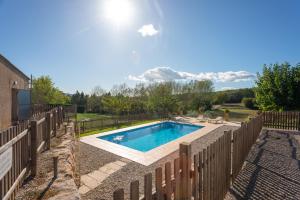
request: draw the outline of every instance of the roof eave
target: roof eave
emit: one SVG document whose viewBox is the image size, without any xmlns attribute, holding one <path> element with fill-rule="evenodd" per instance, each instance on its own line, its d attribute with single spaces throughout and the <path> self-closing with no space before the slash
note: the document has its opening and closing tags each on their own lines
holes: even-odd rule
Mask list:
<svg viewBox="0 0 300 200">
<path fill-rule="evenodd" d="M 14 65 L 7 59 L 2 55 L 0 53 L 0 62 L 4 64 L 4 65 L 8 67 L 13 71 L 19 74 L 29 81 L 31 79 L 26 75 Z"/>
</svg>

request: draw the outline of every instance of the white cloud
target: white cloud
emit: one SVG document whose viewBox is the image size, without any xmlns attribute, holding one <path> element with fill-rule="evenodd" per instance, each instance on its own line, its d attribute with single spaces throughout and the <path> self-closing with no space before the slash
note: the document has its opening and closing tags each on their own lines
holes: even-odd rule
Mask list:
<svg viewBox="0 0 300 200">
<path fill-rule="evenodd" d="M 157 35 L 155 34 L 158 34 L 158 30 L 156 30 L 152 24 L 147 24 L 149 25 L 144 25 L 137 31 L 144 37 Z"/>
<path fill-rule="evenodd" d="M 155 67 L 157 68 L 150 69 L 146 71 L 142 74 L 138 76 L 129 75 L 129 80 L 139 81 L 146 82 L 162 82 L 166 81 L 187 80 L 211 80 L 217 82 L 236 82 L 253 80 L 255 78 L 255 74 L 245 71 L 238 71 L 216 72 L 202 72 L 197 74 L 193 73 L 186 72 L 176 71 L 171 68 L 167 67 Z"/>
</svg>

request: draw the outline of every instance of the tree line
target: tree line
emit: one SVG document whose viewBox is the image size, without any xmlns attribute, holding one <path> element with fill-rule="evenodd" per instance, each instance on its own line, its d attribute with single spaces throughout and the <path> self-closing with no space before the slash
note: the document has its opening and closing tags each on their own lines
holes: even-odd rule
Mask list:
<svg viewBox="0 0 300 200">
<path fill-rule="evenodd" d="M 77 91 L 71 98 L 71 103 L 77 104 L 78 108 L 78 112 L 94 112 L 106 114 L 121 115 L 145 113 L 154 113 L 160 115 L 164 115 L 176 113 L 177 114 L 184 114 L 192 110 L 203 111 L 211 109 L 213 101 L 212 102 L 213 96 L 212 95 L 214 90 L 212 81 L 206 80 L 204 81 L 176 82 L 167 82 L 147 84 L 140 83 L 133 87 L 129 87 L 125 84 L 115 85 L 110 91 L 106 91 L 99 86 L 94 88 L 91 95 L 88 95 Z"/>
<path fill-rule="evenodd" d="M 113 86 L 111 90 L 107 91 L 98 86 L 94 88 L 91 94 L 87 94 L 78 91 L 72 95 L 66 95 L 56 87 L 49 76 L 42 76 L 33 80 L 32 97 L 33 103 L 46 104 L 77 104 L 78 108 L 78 112 L 90 112 L 117 115 L 121 115 L 145 113 L 154 113 L 159 115 L 176 114 L 185 114 L 191 111 L 196 112 L 204 112 L 211 109 L 213 104 L 236 103 L 244 103 L 246 107 L 253 109 L 257 108 L 264 111 L 277 110 L 275 111 L 292 110 L 300 110 L 300 63 L 293 66 L 288 63 L 282 63 L 282 64 L 264 65 L 262 73 L 258 73 L 254 88 L 247 88 L 234 90 L 220 91 L 214 91 L 214 85 L 210 80 L 181 82 L 165 82 L 146 84 L 140 83 L 134 87 L 130 87 L 125 84 L 117 85 Z"/>
</svg>

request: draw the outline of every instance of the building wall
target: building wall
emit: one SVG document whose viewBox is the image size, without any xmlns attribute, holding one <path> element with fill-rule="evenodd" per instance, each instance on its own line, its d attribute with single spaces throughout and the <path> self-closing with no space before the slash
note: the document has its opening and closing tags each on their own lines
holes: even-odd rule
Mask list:
<svg viewBox="0 0 300 200">
<path fill-rule="evenodd" d="M 0 63 L 0 130 L 7 128 L 11 126 L 12 114 L 12 88 L 21 89 L 28 89 L 29 87 L 29 83 L 27 79 L 25 77 L 18 73 L 14 71 L 1 62 Z M 14 83 L 16 80 L 17 84 L 15 86 Z"/>
</svg>

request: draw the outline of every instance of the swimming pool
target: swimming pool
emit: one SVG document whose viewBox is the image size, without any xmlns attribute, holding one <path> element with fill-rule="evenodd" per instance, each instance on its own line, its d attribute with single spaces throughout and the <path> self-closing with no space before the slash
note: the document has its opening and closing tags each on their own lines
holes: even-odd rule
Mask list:
<svg viewBox="0 0 300 200">
<path fill-rule="evenodd" d="M 151 125 L 129 130 L 116 133 L 108 135 L 96 137 L 99 139 L 105 140 L 110 142 L 131 148 L 142 152 L 146 152 L 155 148 L 162 145 L 177 139 L 183 136 L 191 133 L 204 127 L 204 126 L 185 124 L 173 122 L 162 122 Z"/>
</svg>

